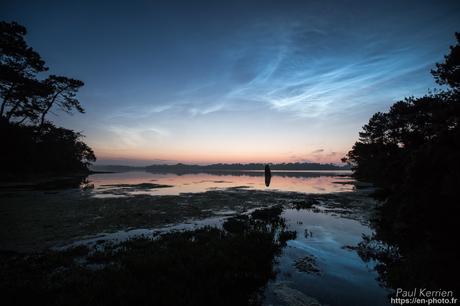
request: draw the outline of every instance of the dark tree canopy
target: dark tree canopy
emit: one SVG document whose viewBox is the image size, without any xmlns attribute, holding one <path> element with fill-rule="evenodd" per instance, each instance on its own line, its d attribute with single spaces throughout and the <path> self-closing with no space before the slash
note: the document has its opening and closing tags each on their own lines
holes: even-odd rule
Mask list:
<svg viewBox="0 0 460 306">
<path fill-rule="evenodd" d="M 24 37 L 27 33 L 26 28 L 14 22 L 9 23 L 1 21 L 0 24 L 0 41 L 1 61 L 2 67 L 18 73 L 23 73 L 24 76 L 33 77 L 37 73 L 48 70 L 40 55 L 25 43 Z"/>
<path fill-rule="evenodd" d="M 0 111 L 0 115 L 8 120 L 15 116 L 34 116 L 33 106 L 31 102 L 33 97 L 45 94 L 46 89 L 44 84 L 36 79 L 37 74 L 48 69 L 38 53 L 28 46 L 24 39 L 27 32 L 24 27 L 15 23 L 0 22 L 0 94 L 2 101 Z"/>
<path fill-rule="evenodd" d="M 452 234 L 456 232 L 458 222 L 456 214 L 460 187 L 460 93 L 460 34 L 456 33 L 457 45 L 451 47 L 443 63 L 437 64 L 432 73 L 437 83 L 446 87 L 420 97 L 409 97 L 392 105 L 388 112 L 374 114 L 360 133 L 360 137 L 344 160 L 351 164 L 355 175 L 358 179 L 370 181 L 382 189 L 380 193 L 385 199 L 374 238 L 398 247 L 404 259 L 384 261 L 384 268 L 381 275 L 384 282 L 393 287 L 408 287 L 428 286 L 450 288 L 454 284 L 459 284 L 457 275 L 452 272 L 459 268 L 457 260 L 451 260 L 460 256 L 452 245 Z M 442 264 L 447 262 L 454 265 L 450 267 Z M 423 266 L 426 270 L 419 270 Z"/>
<path fill-rule="evenodd" d="M 27 33 L 26 28 L 14 22 L 0 22 L 0 97 L 1 101 L 0 112 L 0 136 L 2 140 L 2 147 L 0 159 L 3 164 L 0 171 L 12 173 L 16 171 L 27 172 L 51 172 L 84 171 L 95 158 L 93 151 L 81 140 L 82 135 L 73 131 L 58 127 L 46 121 L 46 117 L 52 109 L 60 110 L 70 115 L 75 111 L 84 113 L 84 109 L 77 97 L 78 90 L 85 84 L 81 81 L 63 76 L 50 75 L 44 78 L 39 78 L 40 74 L 48 70 L 44 61 L 38 53 L 28 45 L 24 38 Z"/>
<path fill-rule="evenodd" d="M 460 86 L 460 33 L 455 33 L 457 41 L 457 45 L 450 47 L 450 52 L 447 56 L 446 54 L 444 63 L 438 63 L 432 73 L 437 83 L 441 85 L 447 85 L 454 89 L 458 90 Z"/>
<path fill-rule="evenodd" d="M 84 83 L 82 81 L 61 76 L 50 75 L 43 83 L 50 89 L 49 94 L 41 99 L 40 107 L 42 111 L 41 114 L 40 124 L 42 125 L 45 121 L 45 117 L 54 105 L 63 111 L 70 114 L 75 110 L 81 113 L 84 113 L 84 110 L 80 103 L 76 97 L 76 95 L 80 87 L 84 86 Z"/>
<path fill-rule="evenodd" d="M 438 83 L 449 86 L 447 90 L 439 91 L 420 97 L 409 97 L 392 105 L 387 113 L 375 113 L 359 134 L 360 138 L 344 159 L 352 165 L 355 172 L 355 176 L 361 179 L 372 181 L 383 187 L 389 188 L 401 184 L 401 180 L 408 175 L 407 168 L 417 156 L 435 144 L 440 146 L 440 141 L 445 140 L 454 150 L 458 149 L 456 140 L 460 127 L 459 77 L 460 73 L 460 34 L 456 33 L 458 44 L 450 48 L 450 52 L 445 58 L 445 62 L 436 66 L 432 73 Z"/>
<path fill-rule="evenodd" d="M 10 23 L 4 22 L 0 22 L 0 46 L 1 58 L 0 63 L 1 67 L 0 78 L 0 94 L 2 101 L 0 112 L 0 116 L 7 121 L 24 122 L 44 124 L 46 116 L 54 105 L 65 113 L 72 114 L 74 110 L 83 114 L 84 110 L 76 96 L 80 87 L 84 85 L 82 81 L 62 76 L 50 75 L 43 80 L 38 79 L 38 74 L 48 70 L 43 60 L 38 53 L 28 46 L 24 38 L 27 32 L 24 27 L 14 22 Z"/>
<path fill-rule="evenodd" d="M 2 167 L 0 172 L 10 174 L 15 173 L 19 174 L 28 173 L 33 173 L 37 174 L 44 173 L 50 174 L 59 173 L 79 173 L 86 172 L 89 165 L 96 160 L 93 150 L 81 140 L 82 136 L 81 134 L 68 129 L 57 127 L 50 123 L 46 123 L 41 127 L 21 125 L 13 125 L 3 121 L 0 125 L 0 134 L 2 141 L 2 148 L 1 155 Z"/>
</svg>

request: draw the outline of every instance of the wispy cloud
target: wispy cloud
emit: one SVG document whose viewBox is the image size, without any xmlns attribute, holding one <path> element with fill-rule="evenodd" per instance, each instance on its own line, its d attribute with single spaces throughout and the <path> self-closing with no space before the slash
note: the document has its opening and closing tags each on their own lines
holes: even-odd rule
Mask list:
<svg viewBox="0 0 460 306">
<path fill-rule="evenodd" d="M 244 108 L 243 103 L 264 106 L 271 111 L 289 113 L 294 117 L 307 118 L 323 118 L 355 110 L 380 99 L 391 99 L 404 96 L 410 93 L 407 88 L 416 81 L 411 80 L 413 74 L 419 73 L 423 69 L 427 71 L 434 61 L 427 54 L 406 43 L 396 43 L 389 38 L 348 32 L 344 30 L 329 28 L 316 19 L 317 25 L 313 24 L 308 27 L 301 27 L 296 23 L 286 25 L 273 32 L 261 31 L 261 24 L 257 28 L 257 35 L 251 32 L 242 37 L 237 46 L 224 52 L 220 61 L 225 62 L 221 71 L 216 71 L 213 79 L 204 79 L 192 80 L 163 101 L 153 101 L 140 107 L 124 109 L 113 116 L 130 117 L 153 117 L 164 112 L 193 117 L 224 111 Z"/>
<path fill-rule="evenodd" d="M 310 153 L 315 154 L 324 152 L 324 149 L 318 149 L 313 151 Z"/>
<path fill-rule="evenodd" d="M 304 31 L 302 37 L 292 29 L 283 35 L 288 37 L 292 36 L 296 39 L 285 40 L 285 46 L 268 49 L 273 51 L 264 55 L 265 63 L 259 69 L 259 73 L 245 84 L 236 86 L 226 96 L 233 98 L 242 98 L 267 104 L 269 108 L 282 112 L 290 112 L 299 117 L 326 117 L 335 113 L 340 113 L 352 107 L 362 107 L 367 103 L 373 102 L 368 91 L 375 89 L 373 97 L 384 96 L 394 97 L 395 87 L 391 88 L 391 94 L 386 93 L 386 88 L 379 88 L 379 85 L 408 76 L 422 69 L 426 69 L 434 63 L 422 55 L 418 57 L 414 56 L 414 50 L 407 46 L 400 46 L 392 47 L 388 41 L 371 38 L 366 41 L 360 41 L 359 47 L 348 50 L 341 50 L 340 45 L 336 41 L 337 49 L 325 51 L 321 54 L 312 49 L 312 44 L 316 49 L 324 50 L 333 43 L 327 40 L 328 33 L 320 30 Z M 395 84 L 401 96 L 406 94 L 408 84 L 403 82 Z M 354 40 L 345 31 L 338 38 L 331 35 L 330 39 Z M 298 51 L 299 44 L 307 45 L 303 54 Z M 327 45 L 319 45 L 314 41 L 307 41 L 320 37 L 320 41 Z"/>
<path fill-rule="evenodd" d="M 269 153 L 280 160 L 337 162 L 355 141 L 359 129 L 375 111 L 385 111 L 394 101 L 408 95 L 422 94 L 434 84 L 428 70 L 446 51 L 454 29 L 458 27 L 458 12 L 433 3 L 420 3 L 417 10 L 409 10 L 413 4 L 403 2 L 391 3 L 354 4 L 338 2 L 331 5 L 316 1 L 305 1 L 300 4 L 289 4 L 285 11 L 270 9 L 270 5 L 240 15 L 236 23 L 226 15 L 216 19 L 221 10 L 212 18 L 203 19 L 203 23 L 190 23 L 185 19 L 176 19 L 171 27 L 177 26 L 177 32 L 159 31 L 161 35 L 138 56 L 132 56 L 126 69 L 110 76 L 120 78 L 118 84 L 104 75 L 103 84 L 111 84 L 108 96 L 95 93 L 96 100 L 105 98 L 107 107 L 97 116 L 98 132 L 93 138 L 110 150 L 114 148 L 133 148 L 133 152 L 148 150 L 167 158 L 172 151 L 202 159 L 205 150 L 212 158 L 220 154 L 226 158 L 241 151 L 256 159 Z"/>
<path fill-rule="evenodd" d="M 111 136 L 109 140 L 113 147 L 118 148 L 140 148 L 145 149 L 154 146 L 157 141 L 169 135 L 168 131 L 164 129 L 153 127 L 143 126 L 121 127 L 117 125 L 107 126 L 106 130 Z"/>
</svg>

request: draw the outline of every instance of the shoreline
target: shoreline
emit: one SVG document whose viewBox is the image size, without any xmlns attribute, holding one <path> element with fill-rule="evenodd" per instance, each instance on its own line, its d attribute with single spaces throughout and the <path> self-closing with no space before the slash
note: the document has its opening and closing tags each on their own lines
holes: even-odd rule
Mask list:
<svg viewBox="0 0 460 306">
<path fill-rule="evenodd" d="M 151 229 L 218 216 L 223 211 L 231 211 L 237 214 L 251 209 L 281 205 L 284 209 L 299 206 L 320 213 L 333 214 L 367 223 L 374 208 L 379 204 L 369 196 L 370 190 L 361 189 L 351 192 L 316 194 L 308 194 L 292 192 L 252 190 L 237 188 L 230 188 L 222 190 L 214 190 L 198 193 L 188 193 L 177 195 L 136 195 L 124 197 L 95 198 L 83 190 L 78 192 L 65 191 L 61 192 L 48 192 L 30 191 L 18 193 L 0 193 L 3 200 L 0 206 L 0 224 L 2 236 L 0 250 L 21 251 L 33 251 L 42 250 L 87 236 L 139 228 Z"/>
</svg>

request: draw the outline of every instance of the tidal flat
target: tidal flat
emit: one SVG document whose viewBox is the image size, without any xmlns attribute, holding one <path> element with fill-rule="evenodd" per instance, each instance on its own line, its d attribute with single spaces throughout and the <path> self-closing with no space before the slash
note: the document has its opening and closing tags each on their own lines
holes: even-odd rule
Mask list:
<svg viewBox="0 0 460 306">
<path fill-rule="evenodd" d="M 388 290 L 380 286 L 374 262 L 362 260 L 354 246 L 362 242 L 362 236 L 373 234 L 368 222 L 379 203 L 368 196 L 372 189 L 352 188 L 348 191 L 325 193 L 307 193 L 268 189 L 259 189 L 237 184 L 226 188 L 211 188 L 202 192 L 187 192 L 174 195 L 155 195 L 141 191 L 168 188 L 169 184 L 160 180 L 129 183 L 123 182 L 104 184 L 95 188 L 86 181 L 77 188 L 39 190 L 32 188 L 24 190 L 3 189 L 1 193 L 0 226 L 1 271 L 8 281 L 0 284 L 14 304 L 27 304 L 32 299 L 39 304 L 70 305 L 92 304 L 109 305 L 124 305 L 131 303 L 144 305 L 387 305 Z M 222 181 L 230 181 L 223 176 Z"/>
</svg>

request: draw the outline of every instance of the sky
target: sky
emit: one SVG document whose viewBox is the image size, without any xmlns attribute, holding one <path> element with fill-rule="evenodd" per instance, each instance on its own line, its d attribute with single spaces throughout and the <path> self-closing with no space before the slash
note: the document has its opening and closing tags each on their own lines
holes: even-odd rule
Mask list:
<svg viewBox="0 0 460 306">
<path fill-rule="evenodd" d="M 454 31 L 460 31 L 460 1 L 208 1 L 0 1 L 0 19 L 18 22 L 28 28 L 27 42 L 42 55 L 52 73 L 79 79 L 86 83 L 77 95 L 87 113 L 70 116 L 57 112 L 50 118 L 57 124 L 82 132 L 87 143 L 95 150 L 99 164 L 145 165 L 155 163 L 276 162 L 327 162 L 338 163 L 358 138 L 358 132 L 374 112 L 387 110 L 391 104 L 408 96 L 420 96 L 436 86 L 429 71 L 440 61 L 454 42 Z"/>
</svg>

